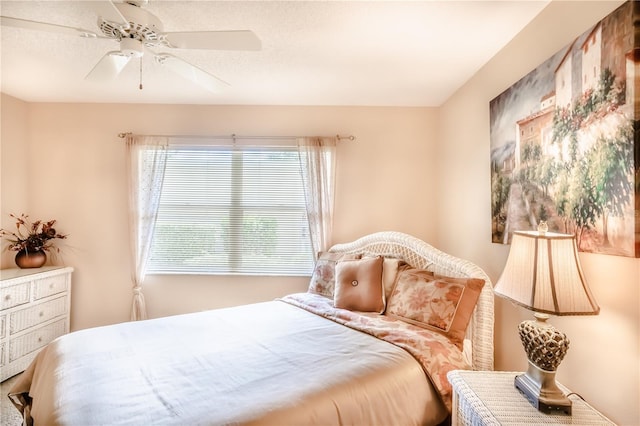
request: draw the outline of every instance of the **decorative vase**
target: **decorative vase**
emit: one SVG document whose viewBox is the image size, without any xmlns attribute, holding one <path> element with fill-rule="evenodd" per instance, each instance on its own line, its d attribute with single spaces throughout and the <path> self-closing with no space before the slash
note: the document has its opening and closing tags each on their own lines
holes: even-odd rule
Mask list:
<svg viewBox="0 0 640 426">
<path fill-rule="evenodd" d="M 25 250 L 19 250 L 15 257 L 15 262 L 18 267 L 23 269 L 32 268 L 38 268 L 44 265 L 46 261 L 46 254 L 43 250 L 33 251 L 28 252 Z"/>
</svg>

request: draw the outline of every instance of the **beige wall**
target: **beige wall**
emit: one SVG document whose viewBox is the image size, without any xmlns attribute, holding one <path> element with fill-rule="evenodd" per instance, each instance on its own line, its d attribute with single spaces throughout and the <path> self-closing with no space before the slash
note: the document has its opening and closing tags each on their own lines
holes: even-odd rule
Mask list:
<svg viewBox="0 0 640 426">
<path fill-rule="evenodd" d="M 28 201 L 29 197 L 28 184 L 30 174 L 28 158 L 29 154 L 28 133 L 28 104 L 15 98 L 2 96 L 0 103 L 0 222 L 0 228 L 13 229 L 13 220 L 9 217 L 9 213 L 27 211 L 29 206 Z M 0 265 L 12 264 L 16 253 L 2 250 Z"/>
<path fill-rule="evenodd" d="M 340 142 L 338 150 L 335 241 L 347 241 L 377 230 L 399 230 L 430 240 L 434 235 L 435 224 L 428 220 L 435 191 L 435 175 L 427 160 L 434 158 L 436 110 L 427 108 L 286 107 L 232 107 L 168 105 L 35 104 L 28 104 L 29 128 L 27 137 L 32 155 L 27 163 L 40 173 L 32 175 L 28 185 L 18 185 L 13 192 L 28 193 L 33 216 L 59 219 L 59 230 L 69 234 L 61 260 L 75 267 L 72 309 L 72 330 L 128 320 L 131 294 L 124 141 L 116 136 L 122 130 L 144 134 L 279 135 L 355 135 L 358 140 Z M 282 279 L 246 277 L 173 276 L 149 276 L 144 286 L 150 316 L 154 317 L 270 299 L 292 292 L 306 290 L 308 277 Z M 2 209 L 13 212 L 13 203 L 5 202 Z M 3 95 L 8 104 L 24 104 Z M 11 175 L 6 175 L 3 167 L 2 177 L 17 183 Z M 3 267 L 12 266 L 12 261 L 5 260 Z M 5 144 L 11 147 L 13 143 L 8 137 Z M 19 120 L 8 125 L 22 126 Z"/>
<path fill-rule="evenodd" d="M 478 263 L 496 281 L 505 263 L 509 247 L 491 243 L 490 225 L 489 102 L 503 91 L 614 9 L 621 2 L 552 2 L 528 27 L 482 69 L 439 110 L 438 176 L 446 177 L 439 185 L 438 201 L 434 219 L 438 224 L 436 239 L 442 249 Z M 558 370 L 558 379 L 618 423 L 626 425 L 640 425 L 640 329 L 640 259 L 588 254 L 580 255 L 586 277 L 601 307 L 599 316 L 554 318 L 552 322 L 569 336 L 571 344 L 568 354 Z M 517 334 L 517 326 L 520 321 L 532 318 L 532 313 L 498 298 L 496 302 L 496 369 L 518 371 L 526 370 L 526 358 Z"/>
</svg>

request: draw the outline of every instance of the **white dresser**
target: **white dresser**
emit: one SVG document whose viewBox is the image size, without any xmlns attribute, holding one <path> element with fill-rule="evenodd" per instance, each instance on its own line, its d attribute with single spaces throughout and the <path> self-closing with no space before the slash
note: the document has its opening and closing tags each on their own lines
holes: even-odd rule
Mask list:
<svg viewBox="0 0 640 426">
<path fill-rule="evenodd" d="M 32 269 L 0 269 L 0 382 L 23 371 L 35 357 L 40 349 L 57 337 L 69 332 L 69 321 L 71 286 L 71 275 L 74 269 L 70 267 L 52 266 Z"/>
</svg>

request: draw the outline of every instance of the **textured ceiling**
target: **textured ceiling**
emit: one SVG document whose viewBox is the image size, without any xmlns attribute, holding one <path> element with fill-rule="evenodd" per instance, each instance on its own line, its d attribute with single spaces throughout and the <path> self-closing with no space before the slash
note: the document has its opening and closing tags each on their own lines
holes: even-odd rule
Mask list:
<svg viewBox="0 0 640 426">
<path fill-rule="evenodd" d="M 287 105 L 438 106 L 444 102 L 543 9 L 549 1 L 287 1 L 171 1 L 152 0 L 144 7 L 163 21 L 165 31 L 253 30 L 262 42 L 262 51 L 222 51 L 163 49 L 215 75 L 230 84 L 223 92 L 211 93 L 156 64 L 148 54 L 142 58 L 143 90 L 139 90 L 140 64 L 134 59 L 115 80 L 105 83 L 88 82 L 84 77 L 107 51 L 119 49 L 115 40 L 85 38 L 5 26 L 0 28 L 1 50 L 1 90 L 10 95 L 31 102 L 86 102 Z M 97 31 L 97 16 L 89 1 L 13 1 L 1 0 L 0 15 Z"/>
</svg>

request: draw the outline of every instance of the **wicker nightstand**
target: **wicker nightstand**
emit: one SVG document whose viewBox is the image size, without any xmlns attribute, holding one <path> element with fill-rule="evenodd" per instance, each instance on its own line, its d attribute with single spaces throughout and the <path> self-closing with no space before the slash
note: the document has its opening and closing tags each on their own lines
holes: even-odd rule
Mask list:
<svg viewBox="0 0 640 426">
<path fill-rule="evenodd" d="M 518 425 L 529 424 L 560 425 L 569 424 L 585 426 L 592 425 L 613 425 L 615 424 L 576 395 L 571 395 L 572 407 L 572 415 L 542 413 L 532 406 L 528 401 L 514 386 L 514 377 L 520 373 L 510 372 L 470 371 L 455 370 L 448 373 L 448 378 L 452 385 L 453 391 L 452 425 Z M 564 386 L 558 385 L 565 392 L 569 392 Z"/>
</svg>

